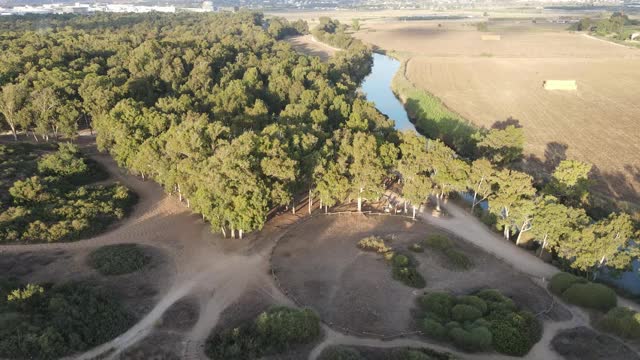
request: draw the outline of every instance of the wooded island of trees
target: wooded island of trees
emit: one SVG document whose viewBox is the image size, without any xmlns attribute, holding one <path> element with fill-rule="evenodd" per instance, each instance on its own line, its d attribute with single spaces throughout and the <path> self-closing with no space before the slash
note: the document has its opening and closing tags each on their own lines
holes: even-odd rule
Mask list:
<svg viewBox="0 0 640 360">
<path fill-rule="evenodd" d="M 99 150 L 108 150 L 118 164 L 145 178 L 153 178 L 211 224 L 212 230 L 234 237 L 262 228 L 270 209 L 292 205 L 302 193 L 326 208 L 353 198 L 360 212 L 364 201 L 375 201 L 383 194 L 385 179 L 399 177 L 405 197 L 414 209 L 433 196 L 437 208 L 450 193 L 471 192 L 474 211 L 486 200 L 485 221 L 519 243 L 527 233 L 576 270 L 595 274 L 602 265 L 625 270 L 638 252 L 632 240 L 637 233 L 630 215 L 622 213 L 594 220 L 587 215 L 589 165 L 575 161 L 563 161 L 546 184 L 534 184 L 533 177 L 510 166 L 522 155 L 523 140 L 521 130 L 512 126 L 478 132 L 473 157 L 463 158 L 439 139 L 429 140 L 413 132 L 397 132 L 392 121 L 383 115 L 356 90 L 372 66 L 371 50 L 358 40 L 352 39 L 339 22 L 323 18 L 313 33 L 318 38 L 344 48 L 327 62 L 295 52 L 281 37 L 308 31 L 305 23 L 263 18 L 263 14 L 243 12 L 236 14 L 119 15 L 67 16 L 11 18 L 2 20 L 0 44 L 5 55 L 0 59 L 0 113 L 13 134 L 26 133 L 36 141 L 75 136 L 79 124 L 95 128 Z"/>
</svg>

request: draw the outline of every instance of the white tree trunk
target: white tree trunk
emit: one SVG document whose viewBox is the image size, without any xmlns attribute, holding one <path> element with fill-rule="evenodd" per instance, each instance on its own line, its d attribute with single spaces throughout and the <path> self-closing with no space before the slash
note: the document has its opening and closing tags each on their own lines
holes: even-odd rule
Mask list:
<svg viewBox="0 0 640 360">
<path fill-rule="evenodd" d="M 360 196 L 359 195 L 357 201 L 357 206 L 358 212 L 361 212 L 362 210 L 362 197 Z"/>
<path fill-rule="evenodd" d="M 404 204 L 404 212 L 406 215 L 407 211 L 407 202 L 405 199 Z"/>
<path fill-rule="evenodd" d="M 505 225 L 504 228 L 504 233 L 503 231 L 504 237 L 508 240 L 510 240 L 510 231 L 509 227 Z"/>
<path fill-rule="evenodd" d="M 308 209 L 308 213 L 311 214 L 312 212 L 313 202 L 312 197 L 311 190 L 309 190 L 309 194 Z"/>
<path fill-rule="evenodd" d="M 232 226 L 231 231 L 231 238 L 235 239 L 235 230 Z"/>
<path fill-rule="evenodd" d="M 329 206 L 325 205 L 325 214 L 328 213 L 328 207 Z"/>
<path fill-rule="evenodd" d="M 221 231 L 223 235 L 223 238 L 226 238 L 227 237 L 225 228 L 223 227 L 225 226 L 221 226 Z"/>
<path fill-rule="evenodd" d="M 416 215 L 416 206 L 414 206 L 416 205 L 412 206 L 413 210 L 413 216 L 412 216 L 415 221 Z"/>
<path fill-rule="evenodd" d="M 239 239 L 243 239 L 243 230 L 241 229 L 238 230 L 239 234 Z"/>
<path fill-rule="evenodd" d="M 539 257 L 541 257 L 543 252 L 545 249 L 546 248 L 548 235 L 546 234 L 545 234 L 541 248 L 540 252 Z"/>
<path fill-rule="evenodd" d="M 296 213 L 296 209 L 295 198 L 292 198 L 292 214 L 295 214 Z"/>
</svg>

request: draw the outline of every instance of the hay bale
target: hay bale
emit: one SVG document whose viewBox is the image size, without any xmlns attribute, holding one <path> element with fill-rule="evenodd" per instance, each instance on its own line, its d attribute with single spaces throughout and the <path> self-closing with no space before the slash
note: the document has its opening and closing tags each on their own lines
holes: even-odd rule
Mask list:
<svg viewBox="0 0 640 360">
<path fill-rule="evenodd" d="M 484 41 L 496 41 L 501 40 L 501 36 L 499 35 L 482 35 L 481 38 Z"/>
<path fill-rule="evenodd" d="M 545 90 L 558 90 L 573 91 L 577 90 L 577 85 L 576 80 L 547 80 L 543 82 L 543 86 Z"/>
</svg>

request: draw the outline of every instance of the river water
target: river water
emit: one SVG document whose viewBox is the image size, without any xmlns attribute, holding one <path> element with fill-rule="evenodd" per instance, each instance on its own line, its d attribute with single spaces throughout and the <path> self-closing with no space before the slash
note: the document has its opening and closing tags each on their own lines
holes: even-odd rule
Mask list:
<svg viewBox="0 0 640 360">
<path fill-rule="evenodd" d="M 367 100 L 373 102 L 379 111 L 395 121 L 395 127 L 399 130 L 416 129 L 411 122 L 401 101 L 396 97 L 391 88 L 392 79 L 401 66 L 400 62 L 390 57 L 381 54 L 373 53 L 373 65 L 371 73 L 364 79 L 361 87 L 366 96 Z"/>
<path fill-rule="evenodd" d="M 362 90 L 365 94 L 367 99 L 375 104 L 376 108 L 395 122 L 396 129 L 401 130 L 415 130 L 415 126 L 412 124 L 402 103 L 394 94 L 391 87 L 393 78 L 399 69 L 402 63 L 392 58 L 381 54 L 373 53 L 373 65 L 371 74 L 364 79 L 362 86 Z M 640 264 L 637 260 L 633 262 L 633 269 L 616 276 L 605 271 L 602 275 L 602 279 L 635 294 L 640 294 Z M 486 210 L 489 204 L 485 201 L 479 205 Z M 464 199 L 469 201 L 473 198 L 467 194 L 463 194 Z"/>
</svg>

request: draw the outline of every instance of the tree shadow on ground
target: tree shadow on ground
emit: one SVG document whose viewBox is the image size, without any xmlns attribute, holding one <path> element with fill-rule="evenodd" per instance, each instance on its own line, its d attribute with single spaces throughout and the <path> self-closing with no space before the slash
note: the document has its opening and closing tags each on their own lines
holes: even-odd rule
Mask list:
<svg viewBox="0 0 640 360">
<path fill-rule="evenodd" d="M 521 125 L 519 120 L 514 118 L 510 115 L 506 120 L 500 121 L 496 121 L 491 127 L 491 129 L 495 129 L 504 130 L 509 126 L 513 126 L 517 128 L 523 128 L 523 126 Z"/>
</svg>

